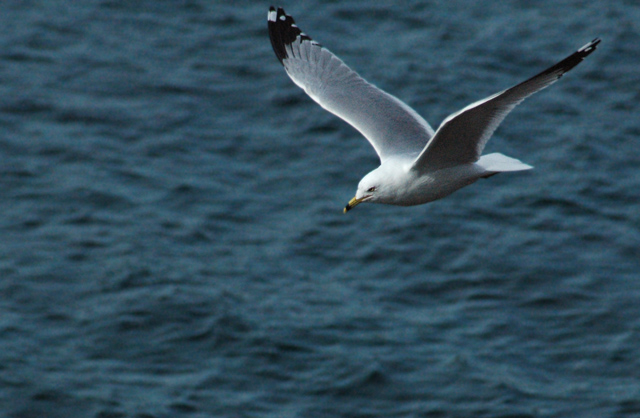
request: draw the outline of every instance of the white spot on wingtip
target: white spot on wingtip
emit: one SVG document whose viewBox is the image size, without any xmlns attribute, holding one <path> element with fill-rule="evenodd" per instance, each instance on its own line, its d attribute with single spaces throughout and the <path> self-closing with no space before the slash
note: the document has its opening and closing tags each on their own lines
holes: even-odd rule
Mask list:
<svg viewBox="0 0 640 418">
<path fill-rule="evenodd" d="M 595 40 L 585 45 L 578 50 L 578 52 L 590 52 L 595 49 L 595 44 L 596 46 L 598 42 Z"/>
<path fill-rule="evenodd" d="M 270 21 L 275 22 L 276 20 L 277 12 L 275 11 L 269 11 L 268 14 L 268 21 Z"/>
<path fill-rule="evenodd" d="M 280 18 L 280 20 L 284 21 L 285 19 L 286 21 L 286 16 L 285 15 L 281 15 Z"/>
</svg>

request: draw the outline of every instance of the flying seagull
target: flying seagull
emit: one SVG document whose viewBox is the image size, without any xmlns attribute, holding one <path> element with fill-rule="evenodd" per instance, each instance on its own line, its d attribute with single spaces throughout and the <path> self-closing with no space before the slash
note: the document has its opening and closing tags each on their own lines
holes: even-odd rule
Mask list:
<svg viewBox="0 0 640 418">
<path fill-rule="evenodd" d="M 498 173 L 531 169 L 530 165 L 499 153 L 481 155 L 487 142 L 508 113 L 526 98 L 552 84 L 593 52 L 601 40 L 596 38 L 563 60 L 524 82 L 469 105 L 445 118 L 436 131 L 415 111 L 402 101 L 370 84 L 332 53 L 299 29 L 292 17 L 281 8 L 270 7 L 268 14 L 268 26 L 271 43 L 278 59 L 291 79 L 322 107 L 352 125 L 370 142 L 380 158 L 381 165 L 363 177 L 359 184 L 354 198 L 350 200 L 344 209 L 345 213 L 362 202 L 380 203 L 405 206 L 424 204 L 444 197 L 465 186 Z"/>
</svg>

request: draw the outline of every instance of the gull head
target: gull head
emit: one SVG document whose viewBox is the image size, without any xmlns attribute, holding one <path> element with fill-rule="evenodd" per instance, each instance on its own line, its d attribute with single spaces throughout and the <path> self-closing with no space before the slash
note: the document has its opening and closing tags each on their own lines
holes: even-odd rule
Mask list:
<svg viewBox="0 0 640 418">
<path fill-rule="evenodd" d="M 360 203 L 367 202 L 388 203 L 393 204 L 398 193 L 403 189 L 407 182 L 407 177 L 406 172 L 397 166 L 389 164 L 384 164 L 369 173 L 360 181 L 354 198 L 351 199 L 344 208 L 344 213 L 346 213 Z"/>
</svg>

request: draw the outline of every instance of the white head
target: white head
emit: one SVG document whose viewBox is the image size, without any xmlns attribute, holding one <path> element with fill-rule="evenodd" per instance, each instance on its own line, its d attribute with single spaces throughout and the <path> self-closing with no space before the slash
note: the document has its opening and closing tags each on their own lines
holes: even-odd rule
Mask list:
<svg viewBox="0 0 640 418">
<path fill-rule="evenodd" d="M 404 182 L 402 180 L 404 177 L 397 167 L 391 167 L 388 165 L 383 165 L 367 174 L 359 183 L 355 197 L 351 199 L 344 209 L 345 213 L 360 203 L 365 202 L 394 203 L 394 199 Z"/>
</svg>

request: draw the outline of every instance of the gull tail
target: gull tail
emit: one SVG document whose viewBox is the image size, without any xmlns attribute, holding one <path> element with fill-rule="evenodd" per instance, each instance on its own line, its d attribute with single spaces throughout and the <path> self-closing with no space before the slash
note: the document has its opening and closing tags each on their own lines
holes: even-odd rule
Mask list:
<svg viewBox="0 0 640 418">
<path fill-rule="evenodd" d="M 493 154 L 484 155 L 475 163 L 486 170 L 487 175 L 482 177 L 488 177 L 494 174 L 501 172 L 520 171 L 534 168 L 533 167 L 518 160 L 499 153 L 491 153 Z"/>
</svg>

